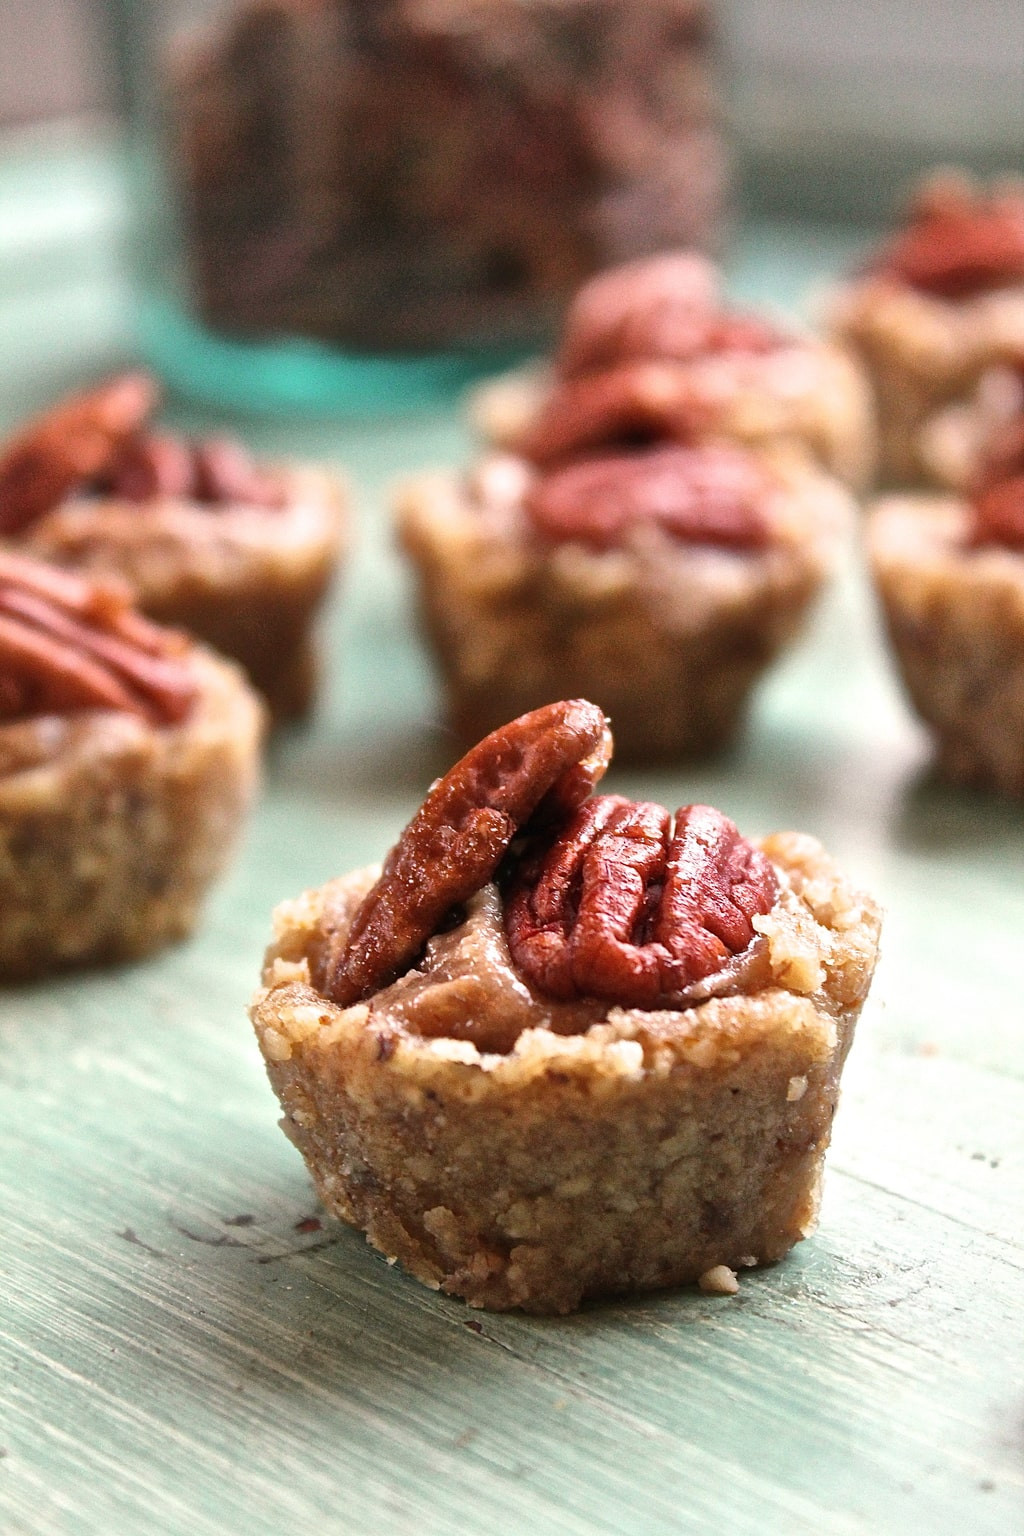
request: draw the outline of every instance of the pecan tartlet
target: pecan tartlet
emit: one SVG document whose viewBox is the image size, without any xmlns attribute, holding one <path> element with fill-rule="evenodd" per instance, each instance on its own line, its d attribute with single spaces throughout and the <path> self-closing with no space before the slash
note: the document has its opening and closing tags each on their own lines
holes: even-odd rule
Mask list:
<svg viewBox="0 0 1024 1536">
<path fill-rule="evenodd" d="M 879 918 L 872 901 L 851 889 L 813 838 L 785 833 L 753 845 L 719 811 L 690 805 L 672 817 L 661 806 L 589 794 L 607 764 L 611 742 L 601 710 L 580 700 L 545 706 L 484 739 L 437 784 L 381 868 L 358 871 L 280 907 L 252 1017 L 289 1136 L 302 1152 L 325 1205 L 423 1282 L 489 1308 L 565 1313 L 589 1297 L 681 1284 L 778 1259 L 813 1229 L 840 1072 L 875 963 Z"/>
<path fill-rule="evenodd" d="M 398 506 L 400 538 L 416 569 L 423 622 L 440 662 L 450 722 L 467 744 L 553 696 L 590 696 L 615 719 L 620 753 L 634 760 L 676 759 L 713 752 L 735 735 L 755 680 L 799 628 L 835 561 L 853 509 L 850 494 L 783 433 L 754 447 L 724 432 L 716 408 L 677 358 L 712 342 L 735 359 L 758 363 L 773 355 L 778 335 L 759 320 L 716 311 L 705 292 L 713 271 L 695 257 L 670 256 L 616 270 L 586 287 L 570 313 L 562 345 L 560 378 L 537 414 L 516 436 L 517 453 L 490 457 L 471 474 L 423 476 L 405 489 Z"/>
<path fill-rule="evenodd" d="M 24 978 L 74 964 L 138 957 L 190 932 L 207 888 L 224 864 L 256 786 L 263 709 L 237 670 L 175 632 L 152 625 L 132 608 L 122 590 L 0 551 L 0 978 Z"/>
<path fill-rule="evenodd" d="M 853 511 L 847 492 L 793 453 L 757 454 L 730 444 L 665 445 L 638 451 L 602 454 L 545 473 L 518 459 L 494 458 L 466 477 L 444 474 L 420 477 L 405 489 L 398 504 L 400 538 L 417 571 L 421 616 L 440 665 L 449 719 L 460 740 L 467 743 L 550 697 L 570 693 L 593 697 L 614 718 L 621 755 L 637 762 L 702 756 L 725 746 L 738 730 L 757 679 L 802 626 L 811 604 L 835 565 Z"/>
<path fill-rule="evenodd" d="M 317 669 L 312 627 L 342 552 L 345 524 L 343 497 L 335 475 L 309 466 L 255 464 L 237 441 L 222 437 L 191 441 L 150 427 L 158 391 L 149 376 L 131 373 L 67 401 L 31 423 L 0 450 L 0 539 L 62 566 L 127 582 L 139 607 L 153 620 L 182 627 L 242 665 L 278 720 L 303 716 L 313 704 Z"/>
<path fill-rule="evenodd" d="M 909 494 L 888 497 L 877 504 L 868 523 L 868 549 L 891 640 L 907 692 L 916 709 L 935 735 L 940 769 L 954 781 L 992 788 L 1011 796 L 1024 797 L 1024 417 L 1019 417 L 988 443 L 969 495 Z"/>
<path fill-rule="evenodd" d="M 615 436 L 644 438 L 656 429 L 659 437 L 689 441 L 694 431 L 756 447 L 782 443 L 796 444 L 831 473 L 852 486 L 862 486 L 871 476 L 874 460 L 874 430 L 870 393 L 859 367 L 840 348 L 813 336 L 792 334 L 760 316 L 724 306 L 718 271 L 710 261 L 694 253 L 677 253 L 633 262 L 597 276 L 581 289 L 570 308 L 553 365 L 522 369 L 477 388 L 471 400 L 471 418 L 482 435 L 495 448 L 543 461 L 564 457 Z"/>
<path fill-rule="evenodd" d="M 987 190 L 954 173 L 942 172 L 926 180 L 912 200 L 906 224 L 843 289 L 834 304 L 830 323 L 865 368 L 874 389 L 878 416 L 880 477 L 888 485 L 914 484 L 934 477 L 926 424 L 939 410 L 971 397 L 983 373 L 1024 353 L 1024 182 L 1008 182 Z"/>
</svg>

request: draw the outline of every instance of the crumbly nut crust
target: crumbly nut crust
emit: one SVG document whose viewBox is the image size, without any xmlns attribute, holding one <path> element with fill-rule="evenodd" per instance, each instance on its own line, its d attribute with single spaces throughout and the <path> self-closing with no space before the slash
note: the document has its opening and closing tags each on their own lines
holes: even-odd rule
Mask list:
<svg viewBox="0 0 1024 1536">
<path fill-rule="evenodd" d="M 779 483 L 769 511 L 777 537 L 764 549 L 738 551 L 680 542 L 654 527 L 637 525 L 621 548 L 600 551 L 577 543 L 545 545 L 530 533 L 521 506 L 530 471 L 518 459 L 487 460 L 472 482 L 443 474 L 422 477 L 405 488 L 398 505 L 400 537 L 418 573 L 421 616 L 440 662 L 452 722 L 461 740 L 473 742 L 509 719 L 558 697 L 592 698 L 611 717 L 620 759 L 681 758 L 714 750 L 735 732 L 754 681 L 798 628 L 835 560 L 853 508 L 843 489 L 794 454 L 777 453 L 770 459 Z"/>
<path fill-rule="evenodd" d="M 650 1012 L 546 1001 L 530 991 L 512 969 L 494 887 L 479 894 L 465 924 L 432 942 L 422 966 L 366 1002 L 340 1010 L 311 987 L 309 961 L 327 907 L 334 922 L 351 915 L 378 872 L 363 870 L 281 907 L 252 1018 L 272 1083 L 285 1109 L 284 1128 L 303 1154 L 326 1206 L 425 1283 L 489 1308 L 565 1313 L 590 1296 L 694 1282 L 712 1270 L 777 1260 L 813 1229 L 839 1076 L 875 963 L 880 915 L 871 900 L 851 890 L 814 839 L 782 833 L 761 844 L 779 872 L 783 891 L 774 910 L 758 920 L 757 983 L 749 972 L 688 1010 Z M 520 1009 L 523 1028 L 508 1054 L 481 1054 L 469 1040 L 436 1033 L 439 1020 L 480 1010 Z"/>
<path fill-rule="evenodd" d="M 904 684 L 917 711 L 935 733 L 942 772 L 955 781 L 995 788 L 1009 795 L 1024 796 L 1024 552 L 998 545 L 968 545 L 969 505 L 953 496 L 905 496 L 886 497 L 873 508 L 868 527 L 868 547 L 872 568 Z"/>
<path fill-rule="evenodd" d="M 882 277 L 866 277 L 849 284 L 832 305 L 831 327 L 864 367 L 873 387 L 877 409 L 879 446 L 878 474 L 883 484 L 913 484 L 930 478 L 929 456 L 921 433 L 928 419 L 944 407 L 971 394 L 985 370 L 1019 356 L 1024 349 L 1024 287 L 1006 287 L 961 300 L 942 299 Z"/>
<path fill-rule="evenodd" d="M 0 977 L 24 978 L 74 964 L 135 958 L 186 935 L 194 925 L 203 895 L 225 863 L 256 787 L 263 710 L 235 668 L 197 649 L 191 657 L 200 688 L 191 712 L 179 726 L 155 726 L 138 717 L 112 711 L 37 718 L 0 725 Z"/>
<path fill-rule="evenodd" d="M 929 481 L 944 488 L 965 493 L 975 485 L 993 440 L 1007 429 L 1015 419 L 1024 415 L 1024 376 L 1019 369 L 994 368 L 985 372 L 971 397 L 943 408 L 925 423 L 920 438 L 920 458 Z"/>
<path fill-rule="evenodd" d="M 96 576 L 116 576 L 129 583 L 139 609 L 158 621 L 183 628 L 243 666 L 277 718 L 301 717 L 311 706 L 317 671 L 310 629 L 344 547 L 346 518 L 343 492 L 335 475 L 313 468 L 268 470 L 281 483 L 282 505 L 270 507 L 233 505 L 221 509 L 166 496 L 141 504 L 114 498 L 75 497 L 38 520 L 19 542 L 19 547 L 41 558 Z"/>
<path fill-rule="evenodd" d="M 853 488 L 863 487 L 871 480 L 875 458 L 875 432 L 871 393 L 859 364 L 834 345 L 807 338 L 774 352 L 732 353 L 699 359 L 684 366 L 695 399 L 706 403 L 712 413 L 716 435 L 756 448 L 787 442 L 802 447 L 828 471 Z M 522 368 L 477 387 L 469 400 L 470 422 L 489 445 L 499 449 L 514 449 L 535 419 L 551 391 L 553 379 L 548 367 Z"/>
</svg>

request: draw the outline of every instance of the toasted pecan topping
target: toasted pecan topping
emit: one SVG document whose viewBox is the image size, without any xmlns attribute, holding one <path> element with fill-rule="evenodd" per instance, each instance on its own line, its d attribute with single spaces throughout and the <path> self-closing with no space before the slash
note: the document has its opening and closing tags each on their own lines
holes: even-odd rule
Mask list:
<svg viewBox="0 0 1024 1536">
<path fill-rule="evenodd" d="M 765 511 L 770 485 L 765 473 L 747 452 L 725 444 L 686 447 L 670 444 L 639 453 L 594 457 L 550 472 L 538 480 L 527 494 L 525 509 L 538 533 L 555 541 L 574 540 L 604 549 L 621 544 L 626 528 L 643 524 L 656 525 L 678 540 L 752 549 L 770 543 L 772 530 Z"/>
<path fill-rule="evenodd" d="M 159 399 L 156 382 L 147 374 L 131 372 L 63 402 L 28 424 L 0 452 L 0 534 L 18 534 L 74 493 L 93 493 L 141 503 L 157 497 L 180 497 L 212 506 L 240 503 L 267 507 L 280 503 L 279 489 L 233 437 L 212 437 L 194 443 L 180 436 L 150 431 L 146 425 Z"/>
<path fill-rule="evenodd" d="M 526 824 L 564 818 L 582 802 L 606 769 L 612 742 L 602 710 L 582 699 L 548 705 L 521 717 L 483 739 L 437 783 L 385 861 L 381 877 L 360 906 L 344 943 L 335 943 L 329 934 L 322 954 L 314 959 L 315 980 L 322 993 L 345 1007 L 391 981 L 407 967 L 450 912 L 490 881 L 512 840 Z"/>
<path fill-rule="evenodd" d="M 690 442 L 714 423 L 706 401 L 696 393 L 686 368 L 668 361 L 632 361 L 616 365 L 601 372 L 569 380 L 557 387 L 535 422 L 530 427 L 520 448 L 525 458 L 542 468 L 563 464 L 582 453 L 603 449 L 635 448 L 659 442 Z"/>
<path fill-rule="evenodd" d="M 972 506 L 973 517 L 971 531 L 971 542 L 981 545 L 997 544 L 1024 549 L 1024 471 L 1007 478 L 986 484 L 975 496 Z"/>
<path fill-rule="evenodd" d="M 655 523 L 682 540 L 753 548 L 771 541 L 771 529 L 763 504 L 769 482 L 749 454 L 740 448 L 695 446 L 713 435 L 722 407 L 692 371 L 693 360 L 723 352 L 764 353 L 785 344 L 786 338 L 756 318 L 721 311 L 714 268 L 703 257 L 672 254 L 633 263 L 598 276 L 585 286 L 569 312 L 555 387 L 517 447 L 541 471 L 528 496 L 526 511 L 538 532 L 548 539 L 579 540 L 601 547 L 615 546 L 635 522 Z"/>
<path fill-rule="evenodd" d="M 885 246 L 872 263 L 871 271 L 941 298 L 959 299 L 1024 280 L 1024 187 L 1011 187 L 990 193 L 974 189 L 970 183 L 954 175 L 934 179 L 919 195 L 912 208 L 910 223 Z"/>
<path fill-rule="evenodd" d="M 75 490 L 109 472 L 123 447 L 137 434 L 155 406 L 157 395 L 155 383 L 147 374 L 130 373 L 67 400 L 30 422 L 0 451 L 0 534 L 16 534 L 54 507 Z"/>
<path fill-rule="evenodd" d="M 753 942 L 753 916 L 770 911 L 778 896 L 778 881 L 771 863 L 719 811 L 695 804 L 677 811 L 674 828 L 668 811 L 659 805 L 603 795 L 587 801 L 553 839 L 539 839 L 514 870 L 506 897 L 505 920 L 510 951 L 518 968 L 538 990 L 561 1002 L 589 996 L 622 1006 L 648 1009 L 677 1006 L 693 984 L 719 971 Z"/>
<path fill-rule="evenodd" d="M 717 272 L 710 261 L 694 253 L 673 253 L 634 261 L 595 276 L 581 289 L 569 309 L 557 361 L 558 371 L 563 380 L 593 373 L 624 362 L 657 359 L 684 362 L 721 352 L 761 352 L 774 350 L 786 341 L 778 330 L 756 317 L 722 310 Z"/>
<path fill-rule="evenodd" d="M 197 689 L 186 659 L 188 641 L 172 632 L 155 627 L 135 612 L 121 589 L 92 582 L 23 557 L 0 552 L 0 721 L 89 710 L 116 710 L 138 715 L 157 725 L 177 723 L 188 713 Z"/>
</svg>

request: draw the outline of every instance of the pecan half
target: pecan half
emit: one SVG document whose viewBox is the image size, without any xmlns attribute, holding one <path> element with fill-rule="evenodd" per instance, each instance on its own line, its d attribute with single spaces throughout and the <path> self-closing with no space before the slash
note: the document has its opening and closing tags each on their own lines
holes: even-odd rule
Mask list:
<svg viewBox="0 0 1024 1536">
<path fill-rule="evenodd" d="M 281 492 L 274 479 L 259 468 L 238 440 L 224 435 L 193 442 L 181 436 L 145 430 L 158 398 L 156 382 L 145 373 L 124 374 L 95 389 L 64 402 L 27 425 L 0 453 L 0 534 L 17 534 L 76 492 L 87 492 L 142 503 L 158 497 L 183 498 L 214 506 L 240 503 L 252 506 L 279 505 Z"/>
<path fill-rule="evenodd" d="M 1024 190 L 1009 188 L 1000 193 L 983 194 L 961 178 L 948 176 L 934 180 L 916 199 L 909 225 L 883 248 L 870 267 L 874 274 L 894 279 L 940 298 L 959 299 L 1024 279 Z"/>
<path fill-rule="evenodd" d="M 765 510 L 770 484 L 763 469 L 744 451 L 724 444 L 697 447 L 663 446 L 640 453 L 593 458 L 550 472 L 535 482 L 525 497 L 525 511 L 539 534 L 554 541 L 578 541 L 604 549 L 620 544 L 625 529 L 638 523 L 654 524 L 679 540 L 743 548 L 761 547 L 771 541 L 772 529 Z"/>
<path fill-rule="evenodd" d="M 437 783 L 386 859 L 381 877 L 360 906 L 344 943 L 329 942 L 314 960 L 315 982 L 323 993 L 341 1006 L 349 1005 L 391 981 L 407 967 L 453 907 L 465 901 L 491 879 L 512 840 L 526 823 L 566 817 L 583 801 L 604 772 L 611 753 L 611 738 L 603 712 L 585 700 L 554 703 L 525 715 L 483 739 Z"/>
<path fill-rule="evenodd" d="M 714 414 L 695 392 L 687 369 L 675 363 L 655 362 L 628 362 L 601 372 L 568 381 L 555 390 L 519 446 L 524 457 L 543 468 L 596 448 L 638 447 L 665 440 L 689 442 L 713 424 Z"/>
<path fill-rule="evenodd" d="M 160 629 L 136 614 L 121 589 L 85 580 L 29 559 L 0 551 L 0 721 L 84 710 L 118 710 L 138 715 L 157 725 L 183 720 L 195 698 L 196 686 L 185 657 L 189 642 L 173 632 Z"/>
<path fill-rule="evenodd" d="M 757 318 L 726 313 L 721 309 L 718 278 L 714 266 L 706 258 L 692 253 L 675 253 L 634 261 L 592 278 L 580 291 L 569 309 L 557 362 L 558 373 L 565 380 L 629 361 L 657 359 L 684 361 L 723 351 L 761 352 L 776 349 L 785 339 L 776 329 Z"/>
<path fill-rule="evenodd" d="M 522 859 L 506 893 L 505 924 L 511 955 L 520 970 L 539 991 L 563 1002 L 587 996 L 624 1006 L 650 1009 L 678 1005 L 693 984 L 715 973 L 749 946 L 754 937 L 753 916 L 770 911 L 778 896 L 778 880 L 768 858 L 741 836 L 732 821 L 708 806 L 692 805 L 678 811 L 673 829 L 668 811 L 659 805 L 603 795 L 588 801 L 548 847 Z"/>
<path fill-rule="evenodd" d="M 0 451 L 0 534 L 15 534 L 60 503 L 70 492 L 108 472 L 121 450 L 141 428 L 157 401 L 157 386 L 147 374 L 130 373 L 69 399 L 31 422 Z"/>
<path fill-rule="evenodd" d="M 141 503 L 159 497 L 188 499 L 212 507 L 243 505 L 268 507 L 280 504 L 280 491 L 272 478 L 259 468 L 241 442 L 227 435 L 193 441 L 169 434 L 144 433 L 127 443 L 107 474 L 91 483 L 89 490 Z"/>
</svg>

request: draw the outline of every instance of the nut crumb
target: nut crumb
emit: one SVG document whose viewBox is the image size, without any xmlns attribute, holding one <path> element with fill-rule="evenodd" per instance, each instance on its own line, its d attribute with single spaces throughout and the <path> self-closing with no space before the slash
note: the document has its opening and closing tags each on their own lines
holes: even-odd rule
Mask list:
<svg viewBox="0 0 1024 1536">
<path fill-rule="evenodd" d="M 699 1277 L 698 1284 L 701 1291 L 706 1294 L 717 1295 L 732 1295 L 737 1293 L 739 1289 L 739 1283 L 735 1271 L 723 1264 L 712 1267 Z"/>
<path fill-rule="evenodd" d="M 808 1080 L 806 1076 L 794 1076 L 789 1079 L 787 1091 L 787 1102 L 796 1102 L 803 1098 L 808 1086 Z"/>
</svg>

